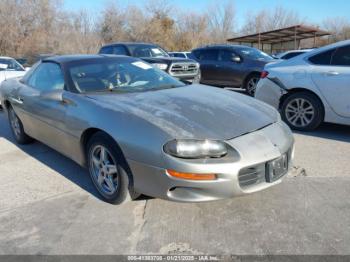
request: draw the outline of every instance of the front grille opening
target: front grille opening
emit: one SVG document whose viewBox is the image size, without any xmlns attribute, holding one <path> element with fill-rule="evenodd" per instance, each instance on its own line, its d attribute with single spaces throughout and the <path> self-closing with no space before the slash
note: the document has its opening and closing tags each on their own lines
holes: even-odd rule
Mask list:
<svg viewBox="0 0 350 262">
<path fill-rule="evenodd" d="M 170 70 L 171 74 L 175 75 L 188 74 L 196 74 L 198 72 L 198 68 L 196 64 L 192 64 L 184 63 L 182 64 L 176 64 L 172 65 L 171 69 Z"/>
<path fill-rule="evenodd" d="M 239 184 L 241 188 L 246 188 L 259 184 L 263 182 L 266 182 L 265 173 L 265 164 L 261 164 L 256 166 L 245 168 L 240 171 L 238 176 Z"/>
</svg>

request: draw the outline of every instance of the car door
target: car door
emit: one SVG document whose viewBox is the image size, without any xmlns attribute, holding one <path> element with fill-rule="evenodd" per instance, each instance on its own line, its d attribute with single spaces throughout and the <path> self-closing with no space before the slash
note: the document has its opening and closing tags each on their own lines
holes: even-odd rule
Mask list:
<svg viewBox="0 0 350 262">
<path fill-rule="evenodd" d="M 328 51 L 310 58 L 311 62 L 316 64 L 313 70 L 312 77 L 313 80 L 333 110 L 340 116 L 350 118 L 350 45 L 339 47 L 339 48 Z"/>
<path fill-rule="evenodd" d="M 222 49 L 221 51 L 220 49 L 218 56 L 217 69 L 217 77 L 219 78 L 223 85 L 236 87 L 240 87 L 242 83 L 242 79 L 244 75 L 243 68 L 243 61 L 241 57 L 236 54 L 233 50 Z M 233 57 L 238 57 L 242 60 L 238 61 L 234 61 Z"/>
<path fill-rule="evenodd" d="M 58 64 L 50 62 L 42 62 L 36 69 L 28 79 L 22 85 L 17 94 L 17 107 L 20 108 L 21 113 L 19 116 L 22 121 L 26 131 L 29 135 L 59 151 L 64 152 L 62 140 L 66 139 L 64 131 L 65 127 L 65 123 L 66 105 L 58 99 L 53 99 L 52 95 L 63 95 L 65 83 L 64 82 L 63 72 Z"/>
<path fill-rule="evenodd" d="M 218 85 L 222 84 L 219 74 L 218 55 L 218 50 L 216 49 L 205 49 L 198 51 L 196 57 L 197 57 L 200 64 L 201 76 L 201 83 L 214 85 Z"/>
</svg>

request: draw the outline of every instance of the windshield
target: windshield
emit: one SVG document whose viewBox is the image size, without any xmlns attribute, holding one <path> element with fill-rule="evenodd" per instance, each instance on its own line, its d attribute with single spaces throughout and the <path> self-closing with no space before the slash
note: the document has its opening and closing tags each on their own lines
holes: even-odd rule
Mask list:
<svg viewBox="0 0 350 262">
<path fill-rule="evenodd" d="M 246 57 L 255 60 L 272 60 L 273 58 L 267 54 L 257 49 L 253 48 L 241 48 L 243 49 L 239 49 L 239 53 L 244 57 Z"/>
<path fill-rule="evenodd" d="M 23 67 L 14 59 L 8 59 L 0 58 L 0 71 L 25 71 Z"/>
<path fill-rule="evenodd" d="M 179 87 L 184 85 L 183 83 L 174 78 L 162 71 L 154 68 L 145 62 L 139 61 L 121 61 L 118 59 L 107 59 L 82 65 L 72 66 L 69 70 L 70 75 L 73 82 L 77 89 L 81 92 L 102 92 L 111 91 L 124 93 L 131 92 L 139 92 L 171 88 Z"/>
<path fill-rule="evenodd" d="M 128 47 L 133 57 L 169 57 L 168 53 L 159 47 L 154 45 L 128 45 Z"/>
</svg>

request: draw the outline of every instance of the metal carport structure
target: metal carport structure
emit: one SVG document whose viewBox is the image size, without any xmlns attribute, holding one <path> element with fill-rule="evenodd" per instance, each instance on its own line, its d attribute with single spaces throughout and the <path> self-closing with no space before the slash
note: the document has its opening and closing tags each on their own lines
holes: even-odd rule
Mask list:
<svg viewBox="0 0 350 262">
<path fill-rule="evenodd" d="M 316 38 L 324 36 L 331 35 L 330 33 L 324 30 L 314 27 L 302 25 L 296 25 L 288 27 L 265 32 L 258 33 L 249 35 L 231 38 L 226 41 L 230 42 L 234 42 L 240 44 L 249 44 L 252 46 L 257 45 L 258 48 L 264 50 L 266 46 L 270 47 L 270 51 L 271 53 L 278 48 L 275 47 L 279 46 L 279 51 L 291 49 L 299 49 L 300 44 L 300 40 L 314 38 L 313 47 L 316 47 Z M 288 44 L 290 45 L 287 48 L 282 46 Z"/>
</svg>

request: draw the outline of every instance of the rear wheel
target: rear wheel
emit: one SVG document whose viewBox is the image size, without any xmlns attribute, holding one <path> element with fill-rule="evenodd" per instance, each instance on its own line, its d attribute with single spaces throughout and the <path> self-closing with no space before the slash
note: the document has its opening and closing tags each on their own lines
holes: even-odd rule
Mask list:
<svg viewBox="0 0 350 262">
<path fill-rule="evenodd" d="M 323 106 L 321 102 L 315 95 L 305 92 L 301 92 L 290 95 L 283 103 L 282 106 L 282 117 L 285 122 L 293 129 L 303 131 L 310 131 L 315 129 L 323 122 L 324 116 L 324 111 Z"/>
<path fill-rule="evenodd" d="M 94 185 L 102 197 L 108 202 L 114 204 L 120 204 L 136 198 L 140 195 L 134 191 L 133 187 L 132 178 L 129 169 L 120 149 L 116 144 L 114 140 L 107 135 L 101 132 L 94 134 L 89 141 L 87 147 L 87 157 L 90 176 Z"/>
<path fill-rule="evenodd" d="M 8 111 L 8 115 L 9 123 L 11 128 L 12 134 L 13 132 L 14 137 L 19 144 L 27 144 L 32 142 L 34 140 L 26 134 L 24 130 L 23 125 L 21 121 L 18 117 L 15 112 L 11 106 L 9 106 Z"/>
<path fill-rule="evenodd" d="M 257 84 L 260 79 L 260 75 L 256 73 L 255 73 L 251 75 L 246 79 L 244 88 L 248 94 L 248 95 L 253 96 L 254 96 L 256 89 Z"/>
</svg>

